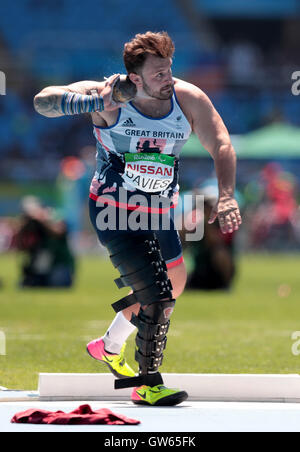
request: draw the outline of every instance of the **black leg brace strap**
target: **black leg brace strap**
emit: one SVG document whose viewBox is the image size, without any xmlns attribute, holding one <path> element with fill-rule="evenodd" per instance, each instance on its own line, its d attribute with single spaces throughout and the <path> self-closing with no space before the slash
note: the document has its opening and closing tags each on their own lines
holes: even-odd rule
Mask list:
<svg viewBox="0 0 300 452">
<path fill-rule="evenodd" d="M 145 375 L 140 375 L 136 377 L 124 378 L 117 380 L 115 380 L 115 389 L 122 389 L 130 387 L 138 387 L 144 385 L 146 385 L 152 387 L 164 383 L 161 375 L 158 371 L 157 373 Z"/>
<path fill-rule="evenodd" d="M 107 243 L 107 247 L 112 263 L 119 271 L 121 275 L 115 282 L 119 289 L 128 286 L 133 289 L 133 294 L 127 296 L 112 304 L 113 309 L 118 312 L 133 304 L 138 303 L 145 305 L 152 303 L 155 300 L 172 299 L 172 285 L 168 278 L 166 265 L 162 257 L 159 243 L 154 233 L 147 233 L 133 235 L 125 240 L 120 238 L 115 239 Z"/>
<path fill-rule="evenodd" d="M 164 384 L 161 375 L 157 370 L 162 363 L 163 357 L 163 352 L 166 347 L 167 339 L 166 335 L 168 331 L 170 322 L 169 318 L 175 306 L 175 300 L 168 301 L 156 302 L 149 305 L 144 309 L 141 308 L 138 316 L 133 315 L 131 322 L 139 329 L 136 338 L 136 343 L 137 347 L 135 355 L 135 359 L 139 364 L 139 371 L 140 375 L 137 377 L 124 379 L 115 381 L 115 389 L 144 385 L 154 386 L 158 384 Z"/>
</svg>

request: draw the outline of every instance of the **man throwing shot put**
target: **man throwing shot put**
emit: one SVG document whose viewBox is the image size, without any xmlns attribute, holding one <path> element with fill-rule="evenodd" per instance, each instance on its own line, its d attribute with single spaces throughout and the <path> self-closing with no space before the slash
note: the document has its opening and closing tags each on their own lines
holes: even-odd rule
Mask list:
<svg viewBox="0 0 300 452">
<path fill-rule="evenodd" d="M 171 315 L 177 299 L 183 291 L 186 283 L 186 272 L 180 240 L 172 219 L 172 214 L 178 195 L 178 163 L 180 151 L 193 131 L 213 158 L 219 186 L 219 198 L 211 213 L 210 224 L 217 219 L 224 234 L 238 229 L 241 222 L 239 208 L 234 196 L 236 165 L 236 158 L 227 129 L 208 97 L 197 87 L 172 76 L 172 59 L 174 52 L 174 43 L 166 32 L 156 33 L 148 32 L 136 36 L 124 46 L 123 57 L 128 76 L 113 75 L 104 82 L 84 81 L 65 86 L 44 88 L 34 99 L 35 108 L 41 114 L 48 117 L 90 113 L 97 145 L 97 169 L 90 188 L 90 216 L 101 243 L 106 247 L 114 267 L 120 271 L 120 277 L 115 280 L 118 288 L 131 287 L 131 293 L 113 304 L 116 315 L 105 335 L 87 344 L 87 351 L 95 359 L 105 363 L 116 377 L 115 388 L 133 387 L 132 400 L 136 404 L 157 405 L 177 405 L 188 397 L 185 391 L 165 387 L 159 368 L 162 362 Z M 137 328 L 135 358 L 140 367 L 137 376 L 125 361 L 124 352 L 126 339 Z M 132 227 L 132 215 L 143 215 L 148 221 L 148 228 Z M 169 227 L 165 227 L 164 218 L 169 218 Z"/>
</svg>

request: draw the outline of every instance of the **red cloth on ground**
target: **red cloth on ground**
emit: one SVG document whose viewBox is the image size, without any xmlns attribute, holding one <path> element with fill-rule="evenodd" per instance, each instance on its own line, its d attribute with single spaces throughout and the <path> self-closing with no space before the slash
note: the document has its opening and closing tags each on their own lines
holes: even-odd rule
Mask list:
<svg viewBox="0 0 300 452">
<path fill-rule="evenodd" d="M 59 424 L 64 425 L 68 424 L 73 425 L 103 424 L 114 425 L 135 425 L 140 424 L 140 421 L 128 418 L 121 414 L 114 414 L 111 410 L 104 408 L 93 411 L 89 405 L 81 405 L 70 413 L 66 413 L 62 411 L 51 412 L 51 411 L 36 409 L 30 409 L 23 412 L 16 413 L 11 420 L 11 423 L 20 423 L 43 424 Z"/>
</svg>

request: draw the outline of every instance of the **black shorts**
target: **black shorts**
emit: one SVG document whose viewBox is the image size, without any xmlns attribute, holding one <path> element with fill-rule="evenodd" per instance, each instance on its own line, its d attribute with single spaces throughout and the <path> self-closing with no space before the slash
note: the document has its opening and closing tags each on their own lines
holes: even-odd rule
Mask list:
<svg viewBox="0 0 300 452">
<path fill-rule="evenodd" d="M 161 214 L 147 214 L 148 225 L 155 224 L 155 229 L 148 229 L 155 233 L 160 243 L 162 255 L 166 263 L 168 268 L 172 268 L 183 262 L 183 258 L 182 247 L 179 235 L 172 218 L 173 210 L 172 208 L 168 213 Z M 121 236 L 125 240 L 128 235 L 142 233 L 146 231 L 140 229 L 133 232 L 129 227 L 125 230 L 120 230 L 120 215 L 125 216 L 129 221 L 132 211 L 115 207 L 115 221 L 113 223 L 108 223 L 107 228 L 99 227 L 99 219 L 98 215 L 104 214 L 104 210 L 108 206 L 97 206 L 97 202 L 93 199 L 89 197 L 89 206 L 90 218 L 94 228 L 98 236 L 100 243 L 105 247 L 107 242 Z M 150 217 L 155 215 L 155 219 Z"/>
</svg>

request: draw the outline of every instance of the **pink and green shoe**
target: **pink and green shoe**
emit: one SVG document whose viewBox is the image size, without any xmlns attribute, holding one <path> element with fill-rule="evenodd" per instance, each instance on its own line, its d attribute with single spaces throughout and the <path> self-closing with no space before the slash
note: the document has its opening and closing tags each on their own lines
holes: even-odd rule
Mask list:
<svg viewBox="0 0 300 452">
<path fill-rule="evenodd" d="M 112 354 L 107 352 L 104 347 L 104 342 L 102 338 L 100 338 L 90 342 L 87 346 L 87 351 L 89 355 L 93 358 L 106 364 L 110 370 L 117 378 L 121 378 L 134 377 L 135 373 L 131 367 L 127 363 L 124 355 L 125 351 L 126 344 L 125 342 L 122 348 L 120 354 Z"/>
</svg>

